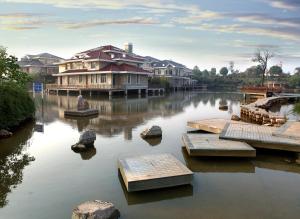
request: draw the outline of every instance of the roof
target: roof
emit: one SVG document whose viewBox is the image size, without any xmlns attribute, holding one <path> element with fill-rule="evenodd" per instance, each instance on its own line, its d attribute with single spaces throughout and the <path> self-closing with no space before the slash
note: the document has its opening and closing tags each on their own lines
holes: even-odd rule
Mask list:
<svg viewBox="0 0 300 219">
<path fill-rule="evenodd" d="M 170 65 L 174 67 L 182 68 L 186 68 L 187 67 L 179 63 L 175 62 L 171 60 L 161 60 L 163 61 L 153 62 L 152 65 L 154 67 L 166 67 Z"/>
<path fill-rule="evenodd" d="M 146 56 L 143 58 L 149 62 L 159 62 L 162 61 L 158 59 L 150 56 Z"/>
<path fill-rule="evenodd" d="M 41 54 L 33 55 L 25 55 L 25 57 L 27 57 L 31 59 L 34 58 L 42 58 L 57 59 L 63 59 L 63 58 L 53 55 L 49 53 L 39 53 Z"/>
<path fill-rule="evenodd" d="M 22 59 L 22 60 L 17 62 L 18 65 L 22 67 L 27 66 L 44 66 L 44 64 L 38 60 L 36 59 Z"/>
</svg>

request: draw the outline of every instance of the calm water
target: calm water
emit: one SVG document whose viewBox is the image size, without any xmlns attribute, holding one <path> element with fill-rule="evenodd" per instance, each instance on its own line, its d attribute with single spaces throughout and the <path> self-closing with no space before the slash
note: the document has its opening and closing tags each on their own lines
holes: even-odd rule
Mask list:
<svg viewBox="0 0 300 219">
<path fill-rule="evenodd" d="M 70 218 L 72 210 L 78 204 L 88 200 L 99 199 L 113 202 L 120 211 L 122 218 L 130 219 L 177 218 L 252 218 L 299 218 L 300 208 L 300 165 L 295 164 L 293 155 L 288 154 L 259 151 L 256 159 L 249 160 L 231 159 L 190 159 L 182 149 L 181 134 L 187 131 L 186 124 L 188 120 L 211 118 L 230 118 L 231 114 L 239 112 L 239 105 L 242 95 L 233 93 L 177 93 L 167 97 L 131 98 L 118 98 L 111 100 L 100 98 L 89 100 L 91 106 L 100 110 L 100 115 L 90 120 L 72 120 L 63 118 L 64 109 L 76 107 L 76 97 L 56 96 L 46 96 L 43 104 L 37 96 L 36 102 L 39 106 L 37 113 L 38 123 L 44 123 L 44 133 L 34 131 L 34 124 L 29 124 L 17 132 L 13 138 L 0 141 L 0 192 L 0 218 L 15 219 L 59 219 Z M 127 193 L 118 174 L 117 161 L 119 156 L 158 153 L 171 153 L 195 172 L 193 185 L 145 192 Z M 69 148 L 78 140 L 80 133 L 89 127 L 97 131 L 96 149 L 86 154 L 76 154 Z M 160 125 L 164 131 L 162 141 L 147 142 L 140 138 L 140 131 L 152 125 Z M 220 102 L 229 104 L 229 111 L 220 111 L 218 108 Z"/>
</svg>

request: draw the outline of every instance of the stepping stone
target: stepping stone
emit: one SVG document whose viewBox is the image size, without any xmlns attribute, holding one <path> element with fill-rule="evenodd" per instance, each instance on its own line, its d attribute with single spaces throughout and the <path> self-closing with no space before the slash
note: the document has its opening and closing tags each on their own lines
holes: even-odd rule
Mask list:
<svg viewBox="0 0 300 219">
<path fill-rule="evenodd" d="M 128 192 L 154 189 L 177 186 L 180 185 L 189 184 L 192 182 L 193 174 L 189 169 L 173 156 L 169 154 L 155 154 L 153 155 L 148 155 L 142 156 L 130 157 L 119 159 L 118 164 L 119 169 Z"/>
<path fill-rule="evenodd" d="M 194 129 L 200 130 L 217 134 L 220 134 L 228 122 L 233 123 L 243 124 L 245 122 L 236 121 L 232 121 L 228 119 L 209 119 L 205 120 L 191 121 L 187 122 L 187 126 Z"/>
<path fill-rule="evenodd" d="M 273 136 L 281 137 L 294 139 L 296 140 L 300 140 L 300 122 L 293 121 L 289 121 L 291 122 L 288 122 L 273 132 Z"/>
<path fill-rule="evenodd" d="M 215 134 L 183 134 L 182 139 L 183 142 L 187 151 L 190 156 L 211 156 L 234 157 L 256 157 L 256 150 L 252 147 L 246 143 L 237 141 L 225 140 L 219 139 L 219 135 Z"/>
<path fill-rule="evenodd" d="M 272 149 L 289 151 L 296 152 L 300 152 L 300 140 L 297 140 L 289 138 L 279 137 L 271 134 L 277 130 L 273 127 L 262 126 L 253 124 L 241 124 L 227 123 L 224 129 L 220 135 L 220 139 L 234 140 L 239 141 L 244 141 L 250 144 L 251 146 L 259 148 Z"/>
</svg>

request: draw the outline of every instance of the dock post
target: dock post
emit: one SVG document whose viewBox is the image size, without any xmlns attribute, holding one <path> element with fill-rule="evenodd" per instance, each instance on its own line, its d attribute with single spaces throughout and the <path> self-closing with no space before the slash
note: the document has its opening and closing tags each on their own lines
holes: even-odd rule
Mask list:
<svg viewBox="0 0 300 219">
<path fill-rule="evenodd" d="M 57 88 L 56 93 L 57 97 L 59 94 L 59 90 Z"/>
<path fill-rule="evenodd" d="M 67 96 L 69 96 L 69 90 L 67 90 Z"/>
<path fill-rule="evenodd" d="M 89 92 L 90 98 L 92 95 L 92 91 Z"/>
<path fill-rule="evenodd" d="M 140 99 L 141 96 L 141 89 L 138 89 L 138 95 Z"/>
<path fill-rule="evenodd" d="M 145 89 L 145 94 L 147 98 L 148 95 L 148 89 Z"/>
<path fill-rule="evenodd" d="M 80 89 L 79 91 L 79 95 L 82 95 L 82 91 Z"/>
<path fill-rule="evenodd" d="M 112 99 L 113 92 L 111 91 L 109 91 L 109 99 Z"/>
</svg>

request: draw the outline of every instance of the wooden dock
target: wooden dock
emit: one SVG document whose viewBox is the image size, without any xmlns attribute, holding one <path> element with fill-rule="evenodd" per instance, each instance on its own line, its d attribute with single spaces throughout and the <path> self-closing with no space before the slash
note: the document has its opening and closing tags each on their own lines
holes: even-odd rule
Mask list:
<svg viewBox="0 0 300 219">
<path fill-rule="evenodd" d="M 219 139 L 219 135 L 215 134 L 183 134 L 182 139 L 183 143 L 185 146 L 187 151 L 190 156 L 211 156 L 218 157 L 216 156 L 225 157 L 256 157 L 256 150 L 246 143 L 244 142 L 233 141 L 229 140 L 225 140 Z"/>
<path fill-rule="evenodd" d="M 218 134 L 220 134 L 224 128 L 226 124 L 230 122 L 231 123 L 243 124 L 245 122 L 233 121 L 228 119 L 224 119 L 216 118 L 214 119 L 208 119 L 204 120 L 192 121 L 187 122 L 187 126 L 194 129 L 208 132 Z"/>
<path fill-rule="evenodd" d="M 282 150 L 296 152 L 300 152 L 300 140 L 290 139 L 292 138 L 285 138 L 272 135 L 276 131 L 276 127 L 271 127 L 252 124 L 245 124 L 227 123 L 224 128 L 224 129 L 220 135 L 220 138 L 229 140 L 244 141 L 248 143 L 253 147 L 271 149 Z"/>
<path fill-rule="evenodd" d="M 292 138 L 290 139 L 300 140 L 300 122 L 296 121 L 290 121 L 288 122 L 276 130 L 272 133 L 273 135 L 274 136 L 286 138 Z"/>
<path fill-rule="evenodd" d="M 193 172 L 192 172 L 178 160 L 173 156 L 169 154 L 156 154 L 154 155 L 149 155 L 133 157 L 129 157 L 121 159 L 119 159 L 118 164 L 119 169 L 128 192 L 155 189 L 175 186 L 189 184 L 192 182 L 193 176 Z"/>
</svg>

